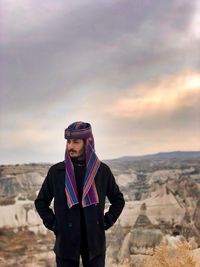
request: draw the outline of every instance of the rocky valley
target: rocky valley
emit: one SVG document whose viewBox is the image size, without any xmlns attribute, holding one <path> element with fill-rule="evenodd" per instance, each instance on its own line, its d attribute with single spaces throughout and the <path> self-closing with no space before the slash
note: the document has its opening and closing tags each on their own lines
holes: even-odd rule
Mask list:
<svg viewBox="0 0 200 267">
<path fill-rule="evenodd" d="M 190 245 L 196 261 L 196 267 L 200 256 L 200 152 L 174 152 L 170 153 L 162 153 L 138 157 L 125 157 L 113 160 L 104 161 L 110 166 L 123 193 L 126 201 L 125 207 L 119 219 L 113 227 L 107 231 L 106 235 L 107 239 L 107 254 L 106 267 L 123 266 L 123 262 L 128 262 L 129 266 L 142 267 L 148 257 L 151 257 L 156 246 L 167 243 L 173 246 L 179 239 L 187 241 Z M 55 266 L 53 248 L 55 238 L 53 234 L 44 227 L 41 220 L 35 210 L 34 205 L 34 200 L 49 168 L 51 164 L 37 164 L 12 165 L 0 165 L 0 266 L 5 267 L 12 266 L 35 267 L 50 267 Z M 109 202 L 106 203 L 108 208 Z"/>
</svg>

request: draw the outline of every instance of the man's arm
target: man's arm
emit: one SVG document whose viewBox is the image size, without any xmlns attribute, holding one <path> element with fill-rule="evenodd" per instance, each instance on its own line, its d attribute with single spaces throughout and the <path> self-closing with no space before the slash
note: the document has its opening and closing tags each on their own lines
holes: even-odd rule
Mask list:
<svg viewBox="0 0 200 267">
<path fill-rule="evenodd" d="M 43 221 L 43 223 L 47 229 L 54 231 L 55 220 L 55 216 L 51 208 L 50 207 L 51 202 L 53 198 L 53 193 L 52 178 L 51 169 L 50 169 L 42 185 L 38 195 L 35 201 L 35 205 L 36 209 L 40 216 Z"/>
<path fill-rule="evenodd" d="M 105 229 L 106 230 L 112 226 L 116 221 L 120 215 L 122 211 L 125 204 L 124 198 L 123 195 L 119 189 L 118 185 L 117 185 L 114 177 L 109 167 L 108 168 L 108 179 L 107 196 L 111 204 L 109 208 L 108 212 L 106 212 L 104 217 Z"/>
</svg>

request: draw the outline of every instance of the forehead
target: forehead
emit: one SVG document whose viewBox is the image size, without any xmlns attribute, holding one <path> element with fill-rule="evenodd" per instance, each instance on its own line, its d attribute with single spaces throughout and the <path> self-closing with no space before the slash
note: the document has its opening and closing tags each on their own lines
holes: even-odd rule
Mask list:
<svg viewBox="0 0 200 267">
<path fill-rule="evenodd" d="M 79 142 L 83 141 L 83 139 L 75 138 L 69 138 L 68 137 L 67 142 Z"/>
</svg>

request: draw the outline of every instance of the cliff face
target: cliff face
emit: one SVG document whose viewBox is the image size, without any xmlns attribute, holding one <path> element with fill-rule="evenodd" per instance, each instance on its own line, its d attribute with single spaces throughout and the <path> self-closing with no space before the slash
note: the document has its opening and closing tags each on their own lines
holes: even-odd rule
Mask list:
<svg viewBox="0 0 200 267">
<path fill-rule="evenodd" d="M 14 197 L 18 195 L 20 193 L 24 193 L 28 194 L 28 193 L 36 191 L 40 186 L 45 176 L 50 165 L 48 164 L 26 164 L 22 165 L 16 164 L 18 165 L 6 165 L 8 166 L 1 165 L 0 168 L 0 201 L 2 197 Z"/>
<path fill-rule="evenodd" d="M 200 231 L 200 199 L 199 199 L 196 205 L 196 207 L 194 213 L 193 220 L 197 229 Z"/>
<path fill-rule="evenodd" d="M 28 192 L 33 192 L 38 189 L 42 182 L 44 178 L 39 173 L 35 172 L 32 172 L 24 174 L 8 175 L 5 176 L 0 178 L 0 197 L 4 197 L 2 196 L 8 197 L 12 197 L 17 195 L 20 193 L 24 193 L 28 194 Z"/>
<path fill-rule="evenodd" d="M 47 172 L 49 165 L 39 165 L 31 164 L 29 165 L 23 165 L 5 166 L 0 168 L 1 172 L 0 181 L 0 212 L 1 216 L 0 221 L 0 228 L 3 227 L 9 228 L 28 227 L 34 229 L 35 232 L 41 231 L 45 231 L 45 229 L 41 230 L 42 223 L 38 215 L 35 210 L 34 205 L 34 200 Z M 40 228 L 37 227 L 40 226 Z"/>
<path fill-rule="evenodd" d="M 34 200 L 47 172 L 49 165 L 31 164 L 27 165 L 1 166 L 0 187 L 0 240 L 1 238 L 0 247 L 0 266 L 4 267 L 13 266 L 22 266 L 26 267 L 33 266 L 39 267 L 50 266 L 54 265 L 54 254 L 52 250 L 54 243 L 54 237 L 52 233 L 48 232 L 42 224 L 42 222 L 35 210 L 34 204 Z"/>
</svg>

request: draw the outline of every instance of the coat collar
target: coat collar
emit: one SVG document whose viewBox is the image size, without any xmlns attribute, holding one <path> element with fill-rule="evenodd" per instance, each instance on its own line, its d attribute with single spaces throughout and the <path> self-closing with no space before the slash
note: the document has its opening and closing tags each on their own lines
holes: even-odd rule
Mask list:
<svg viewBox="0 0 200 267">
<path fill-rule="evenodd" d="M 60 162 L 56 164 L 55 165 L 56 169 L 59 170 L 65 170 L 65 164 L 63 160 L 62 162 Z"/>
</svg>

